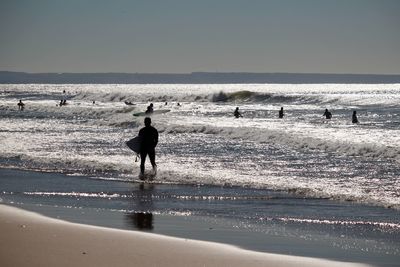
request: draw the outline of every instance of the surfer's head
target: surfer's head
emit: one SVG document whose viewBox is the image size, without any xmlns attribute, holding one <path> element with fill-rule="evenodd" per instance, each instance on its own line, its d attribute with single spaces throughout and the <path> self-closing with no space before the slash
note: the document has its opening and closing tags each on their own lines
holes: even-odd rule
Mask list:
<svg viewBox="0 0 400 267">
<path fill-rule="evenodd" d="M 144 120 L 145 127 L 146 126 L 150 126 L 151 124 L 151 118 L 150 117 L 146 117 Z"/>
</svg>

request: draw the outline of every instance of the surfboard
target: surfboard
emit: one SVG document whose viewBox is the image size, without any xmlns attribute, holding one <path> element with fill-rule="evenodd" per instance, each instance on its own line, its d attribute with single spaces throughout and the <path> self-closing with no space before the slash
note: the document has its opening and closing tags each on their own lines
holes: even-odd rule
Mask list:
<svg viewBox="0 0 400 267">
<path fill-rule="evenodd" d="M 126 144 L 128 147 L 129 148 L 133 151 L 138 154 L 140 153 L 141 143 L 141 137 L 137 136 L 134 138 L 133 138 L 126 142 Z"/>
<path fill-rule="evenodd" d="M 141 116 L 150 116 L 154 115 L 163 114 L 171 111 L 168 109 L 163 109 L 161 110 L 156 110 L 151 113 L 150 113 L 143 112 L 135 113 L 132 115 L 136 117 Z"/>
</svg>

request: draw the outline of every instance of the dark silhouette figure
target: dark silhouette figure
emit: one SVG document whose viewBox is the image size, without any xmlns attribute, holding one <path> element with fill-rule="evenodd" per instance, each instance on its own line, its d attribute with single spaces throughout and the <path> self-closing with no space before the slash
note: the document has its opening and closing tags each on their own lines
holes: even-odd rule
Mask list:
<svg viewBox="0 0 400 267">
<path fill-rule="evenodd" d="M 332 115 L 330 111 L 327 110 L 329 109 L 326 109 L 323 115 L 324 117 L 325 115 L 326 119 L 331 119 L 332 117 Z"/>
<path fill-rule="evenodd" d="M 357 116 L 356 111 L 353 111 L 352 118 L 352 123 L 359 123 Z"/>
<path fill-rule="evenodd" d="M 139 132 L 139 136 L 141 139 L 140 155 L 141 159 L 140 170 L 140 176 L 141 180 L 144 176 L 145 164 L 146 156 L 148 155 L 153 168 L 154 174 L 156 174 L 157 168 L 156 170 L 155 155 L 155 148 L 158 142 L 158 132 L 155 128 L 151 126 L 151 118 L 147 117 L 144 120 L 145 126 Z"/>
<path fill-rule="evenodd" d="M 145 112 L 146 114 L 150 114 L 153 113 L 154 109 L 153 110 L 153 105 L 151 102 L 149 106 L 148 106 L 146 111 Z"/>
<path fill-rule="evenodd" d="M 235 118 L 243 117 L 239 111 L 239 107 L 236 107 L 235 112 L 234 110 L 234 114 Z"/>
<path fill-rule="evenodd" d="M 279 112 L 279 118 L 283 118 L 284 117 L 284 113 L 283 108 L 282 106 Z"/>
<path fill-rule="evenodd" d="M 22 101 L 23 100 L 19 100 L 18 105 L 17 103 L 19 110 L 23 110 L 25 105 Z"/>
</svg>

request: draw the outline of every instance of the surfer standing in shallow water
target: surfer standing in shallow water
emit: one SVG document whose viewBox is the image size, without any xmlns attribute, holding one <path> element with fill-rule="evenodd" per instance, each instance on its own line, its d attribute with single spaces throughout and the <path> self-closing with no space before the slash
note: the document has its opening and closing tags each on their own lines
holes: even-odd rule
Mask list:
<svg viewBox="0 0 400 267">
<path fill-rule="evenodd" d="M 325 118 L 330 120 L 332 117 L 332 113 L 327 109 L 326 109 L 323 115 L 323 116 L 327 117 Z"/>
<path fill-rule="evenodd" d="M 23 100 L 19 100 L 18 105 L 17 103 L 19 110 L 24 110 L 24 108 L 25 104 L 21 101 Z"/>
<path fill-rule="evenodd" d="M 281 108 L 278 115 L 279 118 L 283 118 L 284 116 L 284 111 L 282 106 Z"/>
<path fill-rule="evenodd" d="M 141 139 L 140 154 L 141 160 L 140 169 L 140 173 L 139 177 L 140 179 L 144 179 L 144 175 L 146 156 L 148 155 L 153 168 L 154 175 L 156 175 L 157 170 L 157 166 L 155 162 L 155 148 L 158 142 L 158 131 L 152 126 L 151 125 L 151 118 L 147 116 L 144 120 L 145 126 L 139 132 L 139 136 Z"/>
<path fill-rule="evenodd" d="M 352 123 L 359 123 L 357 116 L 357 115 L 356 111 L 353 111 L 352 118 Z"/>
</svg>

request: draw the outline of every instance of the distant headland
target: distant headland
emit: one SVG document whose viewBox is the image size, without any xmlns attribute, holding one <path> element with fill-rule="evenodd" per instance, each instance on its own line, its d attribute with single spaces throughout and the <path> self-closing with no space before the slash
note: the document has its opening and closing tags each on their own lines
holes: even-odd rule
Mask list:
<svg viewBox="0 0 400 267">
<path fill-rule="evenodd" d="M 239 72 L 197 72 L 177 74 L 171 73 L 32 73 L 20 72 L 0 71 L 0 84 L 98 84 L 230 84 L 260 83 L 281 84 L 305 84 L 328 83 L 374 84 L 387 83 L 400 83 L 400 75 L 364 74 L 329 74 L 307 73 L 261 73 Z"/>
</svg>

